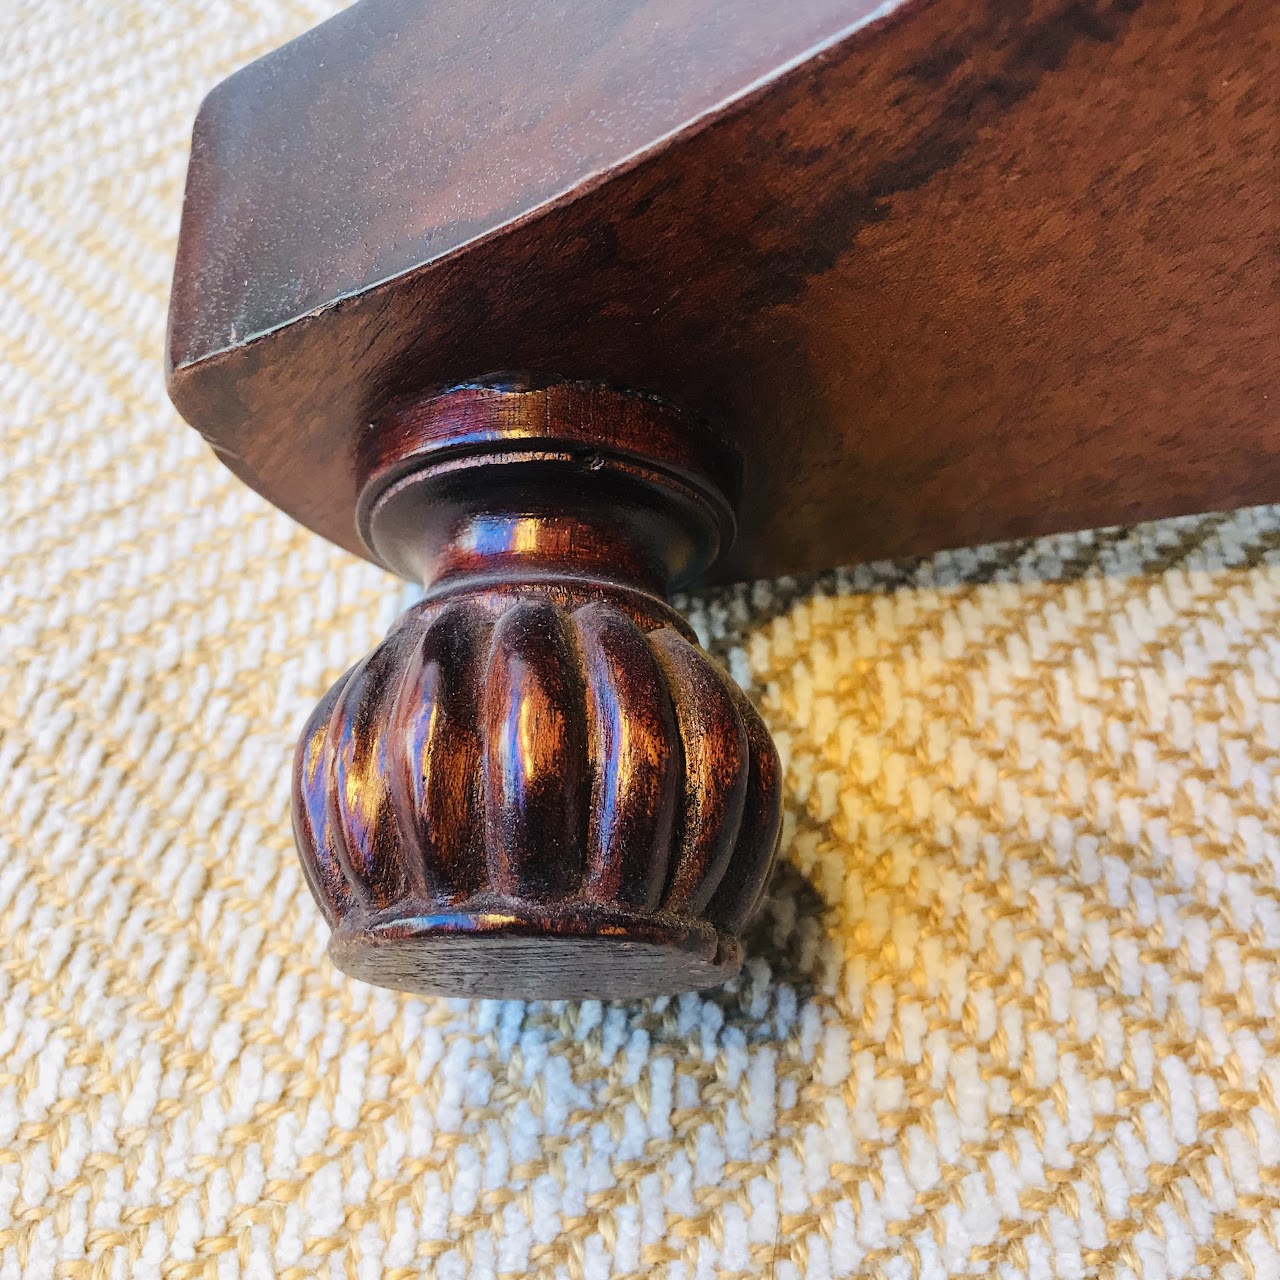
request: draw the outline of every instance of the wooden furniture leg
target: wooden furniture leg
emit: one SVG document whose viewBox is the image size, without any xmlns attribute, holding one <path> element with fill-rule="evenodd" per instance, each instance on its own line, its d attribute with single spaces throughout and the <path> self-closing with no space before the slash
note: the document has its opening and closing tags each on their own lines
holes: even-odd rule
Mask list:
<svg viewBox="0 0 1280 1280">
<path fill-rule="evenodd" d="M 721 440 L 665 403 L 590 385 L 503 380 L 501 385 L 470 385 L 405 405 L 372 432 L 358 516 L 363 536 L 390 565 L 425 582 L 426 598 L 403 614 L 382 646 L 340 679 L 318 706 L 302 735 L 295 766 L 295 833 L 311 887 L 334 930 L 330 954 L 343 970 L 376 983 L 433 993 L 502 996 L 636 995 L 707 986 L 738 970 L 742 957 L 737 933 L 763 892 L 779 831 L 779 759 L 757 713 L 666 601 L 668 588 L 703 573 L 732 535 L 738 459 Z"/>
<path fill-rule="evenodd" d="M 373 981 L 425 991 L 494 995 L 634 995 L 717 982 L 740 965 L 739 929 L 761 893 L 778 835 L 778 759 L 757 716 L 665 602 L 670 588 L 1269 500 L 1280 496 L 1280 222 L 1275 145 L 1280 109 L 1280 9 L 1263 3 L 944 0 L 573 0 L 553 8 L 452 0 L 363 0 L 214 88 L 196 121 L 169 323 L 169 386 L 176 405 L 238 476 L 314 531 L 426 586 L 426 598 L 323 698 L 296 758 L 295 822 L 300 852 L 342 968 Z"/>
</svg>

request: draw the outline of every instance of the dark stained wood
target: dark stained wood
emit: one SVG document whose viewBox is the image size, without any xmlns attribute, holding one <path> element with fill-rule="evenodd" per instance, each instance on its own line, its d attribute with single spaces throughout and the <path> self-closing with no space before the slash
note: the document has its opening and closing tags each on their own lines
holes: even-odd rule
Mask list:
<svg viewBox="0 0 1280 1280">
<path fill-rule="evenodd" d="M 430 588 L 378 648 L 325 695 L 300 740 L 293 783 L 296 842 L 342 969 L 371 981 L 430 993 L 506 996 L 631 996 L 713 984 L 741 965 L 739 932 L 760 898 L 778 842 L 780 763 L 759 717 L 664 599 L 675 585 L 1226 506 L 1279 497 L 1280 10 L 1231 0 L 794 0 L 570 0 L 558 7 L 365 0 L 215 89 L 196 122 L 167 348 L 173 400 L 238 475 L 312 529 Z"/>
<path fill-rule="evenodd" d="M 510 997 L 637 996 L 710 985 L 736 972 L 743 958 L 738 936 L 768 880 L 780 826 L 779 761 L 759 716 L 662 597 L 672 583 L 705 567 L 717 553 L 729 507 L 718 482 L 737 473 L 732 454 L 718 438 L 658 402 L 582 385 L 525 386 L 473 387 L 401 407 L 365 460 L 362 503 L 371 547 L 386 548 L 427 579 L 427 596 L 399 619 L 386 640 L 323 698 L 301 737 L 294 772 L 294 828 L 309 884 L 334 932 L 330 951 L 339 967 L 368 981 L 430 993 Z"/>
<path fill-rule="evenodd" d="M 621 571 L 654 591 L 685 585 L 703 573 L 734 540 L 733 504 L 741 484 L 741 459 L 720 437 L 661 400 L 583 383 L 508 374 L 500 380 L 462 386 L 402 403 L 363 434 L 355 466 L 358 482 L 357 523 L 362 539 L 376 557 L 404 575 L 423 582 L 476 572 L 477 554 L 491 574 L 501 556 L 526 562 L 539 549 L 554 557 L 568 544 L 580 572 L 591 559 L 616 578 Z M 598 501 L 593 491 L 583 512 L 576 487 L 543 488 L 537 520 L 525 519 L 511 547 L 497 546 L 490 527 L 502 518 L 505 477 L 518 474 L 522 509 L 532 501 L 528 472 L 488 471 L 489 483 L 460 490 L 450 483 L 460 450 L 474 462 L 510 460 L 598 463 L 607 446 L 610 478 L 622 486 L 607 529 L 598 526 Z M 661 494 L 656 519 L 647 495 Z M 470 536 L 456 527 L 465 520 L 477 526 Z"/>
<path fill-rule="evenodd" d="M 647 0 L 508 8 L 405 0 L 368 0 L 232 78 L 207 101 L 196 128 L 170 327 L 171 388 L 176 403 L 241 477 L 304 523 L 352 550 L 376 556 L 357 533 L 361 441 L 401 398 L 513 367 L 657 393 L 714 423 L 740 446 L 746 466 L 737 544 L 714 571 L 724 577 L 809 569 L 849 560 L 1279 498 L 1280 392 L 1279 10 L 1261 0 L 1058 0 L 860 4 Z"/>
</svg>

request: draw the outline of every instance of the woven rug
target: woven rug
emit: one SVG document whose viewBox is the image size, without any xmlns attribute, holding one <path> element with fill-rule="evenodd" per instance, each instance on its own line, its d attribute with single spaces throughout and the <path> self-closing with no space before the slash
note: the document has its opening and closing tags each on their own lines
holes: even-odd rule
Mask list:
<svg viewBox="0 0 1280 1280">
<path fill-rule="evenodd" d="M 0 1278 L 608 1277 L 1277 1276 L 1280 1214 L 1280 819 L 1280 508 L 961 552 L 701 595 L 681 604 L 763 710 L 786 762 L 785 856 L 740 979 L 706 994 L 620 1005 L 441 1002 L 370 990 L 335 973 L 290 843 L 286 779 L 293 738 L 316 696 L 379 637 L 400 603 L 395 583 L 294 526 L 226 474 L 168 406 L 159 375 L 165 307 L 190 120 L 210 83 L 336 9 L 330 2 L 16 2 L 0 56 L 0 397 L 4 430 L 0 559 Z"/>
</svg>

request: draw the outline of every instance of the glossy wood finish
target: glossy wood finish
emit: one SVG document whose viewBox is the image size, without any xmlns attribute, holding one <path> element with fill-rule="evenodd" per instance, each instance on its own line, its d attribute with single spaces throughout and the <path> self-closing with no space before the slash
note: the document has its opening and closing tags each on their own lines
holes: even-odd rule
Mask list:
<svg viewBox="0 0 1280 1280">
<path fill-rule="evenodd" d="M 486 996 L 633 996 L 710 985 L 735 972 L 743 960 L 738 934 L 763 892 L 779 834 L 778 757 L 756 712 L 726 674 L 700 650 L 687 626 L 661 597 L 672 583 L 704 570 L 732 526 L 722 482 L 736 475 L 735 459 L 720 441 L 660 402 L 587 386 L 505 381 L 501 387 L 474 386 L 399 408 L 366 459 L 362 507 L 371 548 L 425 575 L 427 596 L 400 618 L 384 643 L 329 691 L 304 730 L 295 764 L 295 832 L 312 891 L 334 930 L 331 953 L 339 967 L 369 981 L 431 993 Z"/>
<path fill-rule="evenodd" d="M 723 577 L 808 569 L 861 558 L 1277 498 L 1280 289 L 1276 148 L 1280 117 L 1276 7 L 1228 0 L 849 3 L 803 0 L 789 6 L 665 0 L 479 10 L 452 0 L 367 0 L 225 83 L 207 101 L 196 128 L 169 344 L 173 398 L 239 476 L 312 528 L 358 552 L 356 455 L 366 428 L 398 398 L 514 366 L 656 392 L 720 425 L 747 460 L 738 541 L 714 572 Z"/>
<path fill-rule="evenodd" d="M 757 716 L 663 600 L 671 586 L 1276 498 L 1280 347 L 1277 30 L 1274 6 L 1219 0 L 886 0 L 797 0 L 783 11 L 764 0 L 569 0 L 558 7 L 366 0 L 216 88 L 196 121 L 167 349 L 173 400 L 239 476 L 316 531 L 430 587 L 378 649 L 329 692 L 303 734 L 294 781 L 297 842 L 343 969 L 376 982 L 455 995 L 633 995 L 716 982 L 741 963 L 737 932 L 760 896 L 778 831 L 778 759 Z"/>
<path fill-rule="evenodd" d="M 446 579 L 508 567 L 526 572 L 545 558 L 559 571 L 560 557 L 568 555 L 580 577 L 590 570 L 619 582 L 624 577 L 658 593 L 700 577 L 734 541 L 733 505 L 741 486 L 741 460 L 723 440 L 659 398 L 559 379 L 511 374 L 403 402 L 364 433 L 357 461 L 357 526 L 368 552 L 413 580 L 440 584 Z M 614 491 L 606 525 L 601 525 L 600 485 Z M 589 488 L 571 480 L 583 470 L 596 478 Z"/>
</svg>

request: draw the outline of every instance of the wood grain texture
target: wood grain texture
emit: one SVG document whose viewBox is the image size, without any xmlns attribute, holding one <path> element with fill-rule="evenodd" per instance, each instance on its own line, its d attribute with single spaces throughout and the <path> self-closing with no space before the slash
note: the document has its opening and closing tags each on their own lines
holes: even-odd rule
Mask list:
<svg viewBox="0 0 1280 1280">
<path fill-rule="evenodd" d="M 740 20 L 716 2 L 569 5 L 458 35 L 471 6 L 364 0 L 345 15 L 232 79 L 207 102 L 197 126 L 174 298 L 170 352 L 174 400 L 240 476 L 313 529 L 358 552 L 356 454 L 365 428 L 401 397 L 514 366 L 655 392 L 718 424 L 747 460 L 738 542 L 716 569 L 720 577 L 802 570 L 863 558 L 1276 498 L 1279 273 L 1277 10 L 1259 0 L 1039 0 L 1021 5 L 948 0 L 847 8 L 806 0 L 786 13 L 748 4 Z"/>
<path fill-rule="evenodd" d="M 428 595 L 400 618 L 385 641 L 324 697 L 300 739 L 295 766 L 295 832 L 310 886 L 334 931 L 331 952 L 341 968 L 373 982 L 450 995 L 611 997 L 668 992 L 722 981 L 742 964 L 739 936 L 768 879 L 780 829 L 779 759 L 758 715 L 661 596 L 674 577 L 710 560 L 720 537 L 714 483 L 691 459 L 718 459 L 711 471 L 732 474 L 723 445 L 690 423 L 678 433 L 667 406 L 593 389 L 559 387 L 519 391 L 470 388 L 405 410 L 422 435 L 402 431 L 368 476 L 371 535 L 406 539 L 405 512 L 430 513 L 420 533 L 419 563 L 428 567 Z M 594 406 L 598 431 L 588 451 L 570 428 L 558 436 L 547 406 L 567 401 Z M 651 455 L 635 453 L 635 414 L 653 418 Z M 387 502 L 401 506 L 394 520 L 382 520 Z"/>
</svg>

